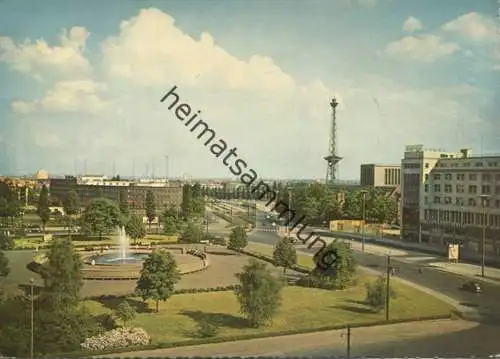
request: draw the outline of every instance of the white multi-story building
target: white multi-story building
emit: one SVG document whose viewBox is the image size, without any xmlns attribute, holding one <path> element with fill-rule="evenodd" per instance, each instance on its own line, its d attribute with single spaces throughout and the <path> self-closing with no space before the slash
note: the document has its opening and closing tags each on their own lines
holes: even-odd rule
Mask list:
<svg viewBox="0 0 500 359">
<path fill-rule="evenodd" d="M 402 235 L 404 239 L 431 243 L 442 246 L 452 243 L 460 243 L 462 253 L 477 254 L 482 252 L 482 244 L 484 239 L 486 255 L 500 256 L 500 156 L 471 156 L 471 150 L 463 149 L 458 152 L 424 149 L 422 145 L 406 146 L 402 166 L 401 202 L 402 210 Z"/>
</svg>

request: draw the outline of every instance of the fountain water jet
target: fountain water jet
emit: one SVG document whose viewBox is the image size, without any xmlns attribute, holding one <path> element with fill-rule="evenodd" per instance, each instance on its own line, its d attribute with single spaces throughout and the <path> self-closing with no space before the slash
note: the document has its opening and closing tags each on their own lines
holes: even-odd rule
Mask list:
<svg viewBox="0 0 500 359">
<path fill-rule="evenodd" d="M 119 255 L 119 259 L 124 260 L 125 260 L 129 258 L 130 248 L 130 241 L 129 237 L 128 237 L 124 227 L 122 226 L 123 227 L 118 227 L 118 235 Z"/>
</svg>

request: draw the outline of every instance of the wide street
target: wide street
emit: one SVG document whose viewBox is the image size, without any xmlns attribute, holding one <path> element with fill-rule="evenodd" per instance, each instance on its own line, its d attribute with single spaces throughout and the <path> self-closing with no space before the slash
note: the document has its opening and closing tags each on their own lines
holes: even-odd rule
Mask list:
<svg viewBox="0 0 500 359">
<path fill-rule="evenodd" d="M 400 343 L 398 350 L 398 343 L 385 344 L 378 348 L 370 348 L 370 352 L 356 353 L 360 355 L 468 355 L 489 355 L 493 353 L 500 353 L 500 343 L 497 338 L 500 327 L 500 286 L 486 283 L 482 284 L 483 294 L 477 294 L 464 291 L 459 288 L 468 278 L 452 273 L 440 271 L 431 267 L 426 267 L 423 262 L 416 260 L 412 262 L 407 256 L 404 263 L 396 257 L 392 257 L 391 263 L 399 269 L 397 276 L 401 278 L 431 289 L 447 296 L 466 306 L 476 308 L 481 316 L 481 326 L 462 332 L 432 338 L 413 343 Z M 359 265 L 381 271 L 385 271 L 386 257 L 367 253 L 355 252 L 355 257 Z M 274 232 L 256 230 L 249 235 L 249 241 L 273 245 L 281 238 Z M 318 352 L 296 353 L 283 353 L 287 355 L 332 355 L 331 351 L 319 350 Z M 257 220 L 260 227 L 266 212 L 257 213 Z M 314 253 L 316 248 L 301 248 L 297 251 Z M 423 265 L 422 274 L 417 270 Z M 425 259 L 425 255 L 420 255 L 421 258 Z"/>
</svg>

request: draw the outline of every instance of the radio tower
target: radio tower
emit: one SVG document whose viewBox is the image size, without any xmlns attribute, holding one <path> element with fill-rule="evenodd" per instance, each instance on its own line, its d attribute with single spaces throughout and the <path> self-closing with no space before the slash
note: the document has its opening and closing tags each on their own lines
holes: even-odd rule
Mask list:
<svg viewBox="0 0 500 359">
<path fill-rule="evenodd" d="M 333 185 L 336 179 L 337 165 L 342 158 L 337 155 L 337 146 L 336 142 L 337 138 L 336 117 L 336 108 L 338 105 L 337 99 L 333 98 L 330 103 L 332 111 L 332 118 L 330 135 L 329 142 L 329 146 L 328 155 L 324 158 L 327 162 L 326 181 L 326 185 Z"/>
</svg>

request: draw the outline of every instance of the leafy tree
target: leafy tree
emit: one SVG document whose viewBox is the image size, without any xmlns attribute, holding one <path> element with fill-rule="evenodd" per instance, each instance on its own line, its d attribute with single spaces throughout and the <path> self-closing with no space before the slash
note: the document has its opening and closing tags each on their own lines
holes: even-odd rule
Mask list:
<svg viewBox="0 0 500 359">
<path fill-rule="evenodd" d="M 99 235 L 99 239 L 102 239 L 102 234 L 108 232 L 112 229 L 122 224 L 122 219 L 120 211 L 116 203 L 104 198 L 96 198 L 86 208 L 82 216 L 82 223 L 83 229 L 87 232 L 96 233 Z"/>
<path fill-rule="evenodd" d="M 348 243 L 344 242 L 345 241 L 334 240 L 321 251 L 317 252 L 313 258 L 316 264 L 316 265 L 311 274 L 312 278 L 318 285 L 320 287 L 332 289 L 346 289 L 353 281 L 356 269 L 356 264 L 353 252 Z"/>
<path fill-rule="evenodd" d="M 14 246 L 15 242 L 13 237 L 8 235 L 7 234 L 7 233 L 0 231 L 0 250 L 10 250 L 14 248 Z"/>
<path fill-rule="evenodd" d="M 146 229 L 143 222 L 142 218 L 136 215 L 132 215 L 128 220 L 125 226 L 125 230 L 128 236 L 132 239 L 133 239 L 134 243 L 139 239 L 141 239 L 145 237 L 146 233 Z"/>
<path fill-rule="evenodd" d="M 6 224 L 10 218 L 13 224 L 13 218 L 18 216 L 21 208 L 20 202 L 18 200 L 16 192 L 5 182 L 0 182 L 0 219 L 1 217 Z"/>
<path fill-rule="evenodd" d="M 263 325 L 272 320 L 281 304 L 281 291 L 283 283 L 272 275 L 265 263 L 259 262 L 252 258 L 248 264 L 244 266 L 242 272 L 235 274 L 241 284 L 234 290 L 239 303 L 241 312 L 246 315 L 249 322 L 252 327 L 258 327 Z"/>
<path fill-rule="evenodd" d="M 80 200 L 78 195 L 76 191 L 74 190 L 70 190 L 72 191 L 69 191 L 66 197 L 63 202 L 63 206 L 65 211 L 67 215 L 74 215 L 78 214 L 80 207 Z"/>
<path fill-rule="evenodd" d="M 191 187 L 188 183 L 183 186 L 183 196 L 181 206 L 182 214 L 185 219 L 189 218 L 192 214 L 193 210 L 192 197 L 193 199 Z"/>
<path fill-rule="evenodd" d="M 318 216 L 319 218 L 320 208 L 320 203 L 313 197 L 309 198 L 307 198 L 302 208 L 302 214 L 307 218 L 305 219 L 309 222 L 317 222 Z"/>
<path fill-rule="evenodd" d="M 383 276 L 379 276 L 376 281 L 370 283 L 366 283 L 366 303 L 376 310 L 379 311 L 384 308 L 386 301 L 387 293 L 386 280 Z M 390 298 L 397 298 L 397 293 L 390 287 L 389 292 Z"/>
<path fill-rule="evenodd" d="M 129 322 L 134 319 L 136 315 L 136 311 L 134 307 L 131 306 L 127 300 L 123 300 L 117 307 L 115 311 L 115 315 L 122 321 L 123 321 L 123 325 L 126 326 L 128 322 Z"/>
<path fill-rule="evenodd" d="M 184 230 L 181 235 L 180 240 L 181 242 L 188 243 L 199 243 L 202 241 L 204 237 L 203 232 L 201 226 L 193 221 L 189 221 L 186 228 Z"/>
<path fill-rule="evenodd" d="M 161 216 L 162 218 L 162 220 L 172 217 L 176 219 L 177 219 L 178 215 L 178 210 L 175 206 L 171 205 L 164 209 L 164 210 Z"/>
<path fill-rule="evenodd" d="M 238 227 L 233 228 L 229 238 L 228 247 L 230 249 L 236 250 L 240 250 L 246 247 L 248 243 L 247 233 L 246 232 L 242 226 L 238 226 Z"/>
<path fill-rule="evenodd" d="M 44 185 L 41 190 L 38 202 L 37 211 L 37 213 L 41 220 L 44 231 L 45 231 L 45 227 L 50 217 L 49 199 L 49 195 L 47 187 Z"/>
<path fill-rule="evenodd" d="M 273 253 L 274 262 L 276 266 L 283 267 L 283 273 L 285 274 L 287 268 L 291 268 L 292 266 L 296 265 L 297 261 L 297 255 L 296 250 L 290 240 L 286 238 L 282 238 L 275 246 Z"/>
<path fill-rule="evenodd" d="M 177 224 L 177 220 L 174 218 L 176 217 L 168 217 L 164 219 L 163 230 L 165 235 L 177 235 L 179 231 L 178 225 Z"/>
<path fill-rule="evenodd" d="M 76 251 L 69 237 L 61 239 L 54 239 L 51 243 L 47 256 L 47 262 L 41 266 L 40 274 L 44 282 L 44 293 L 48 300 L 50 306 L 55 309 L 65 309 L 75 307 L 78 301 L 80 289 L 83 285 L 82 269 L 83 265 L 80 255 Z"/>
<path fill-rule="evenodd" d="M 123 217 L 128 217 L 130 212 L 128 200 L 128 196 L 126 191 L 120 191 L 119 194 L 119 205 L 120 211 Z"/>
<path fill-rule="evenodd" d="M 140 277 L 137 282 L 136 290 L 136 294 L 141 297 L 144 301 L 148 299 L 154 300 L 156 304 L 156 312 L 159 312 L 159 301 L 166 301 L 174 292 L 174 287 L 180 278 L 180 273 L 174 258 L 170 252 L 164 251 L 154 251 L 144 262 Z"/>
<path fill-rule="evenodd" d="M 145 205 L 146 216 L 148 220 L 149 226 L 150 227 L 153 220 L 155 219 L 156 215 L 156 207 L 154 194 L 152 190 L 148 190 L 146 194 Z"/>
<path fill-rule="evenodd" d="M 7 257 L 5 255 L 3 251 L 0 251 L 0 278 L 4 278 L 8 276 L 10 272 L 9 261 Z"/>
<path fill-rule="evenodd" d="M 342 207 L 343 217 L 350 219 L 358 219 L 362 218 L 362 196 L 359 192 L 351 191 L 346 194 Z"/>
<path fill-rule="evenodd" d="M 342 217 L 342 208 L 341 204 L 337 199 L 337 194 L 330 194 L 321 200 L 320 209 L 320 213 L 322 221 L 326 221 L 327 223 L 332 220 L 336 220 Z"/>
</svg>

